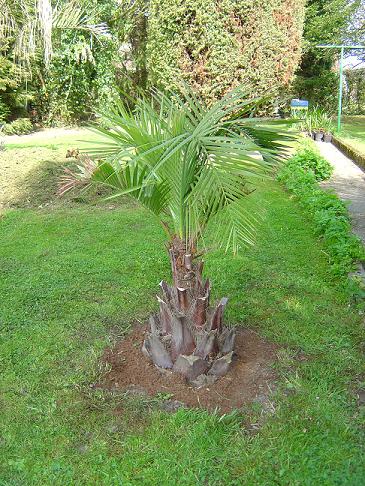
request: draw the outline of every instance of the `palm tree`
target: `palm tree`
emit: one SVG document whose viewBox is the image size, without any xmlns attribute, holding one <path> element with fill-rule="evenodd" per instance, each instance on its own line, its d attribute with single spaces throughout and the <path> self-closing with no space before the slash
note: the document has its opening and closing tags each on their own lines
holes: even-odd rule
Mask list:
<svg viewBox="0 0 365 486">
<path fill-rule="evenodd" d="M 189 90 L 185 95 L 153 93 L 150 99 L 139 99 L 132 111 L 118 101 L 112 113 L 106 113 L 105 118 L 111 128 L 96 128 L 108 139 L 91 153 L 102 159 L 97 163 L 89 158 L 74 171 L 67 170 L 59 191 L 63 193 L 78 185 L 93 183 L 105 184 L 115 190 L 113 197 L 128 195 L 136 199 L 158 218 L 166 234 L 168 251 L 172 272 L 172 286 L 162 279 L 160 284 L 159 313 L 149 319 L 150 328 L 143 345 L 143 352 L 158 366 L 182 373 L 194 384 L 201 385 L 211 382 L 226 372 L 232 360 L 235 335 L 235 330 L 223 326 L 223 314 L 228 298 L 222 298 L 215 307 L 210 305 L 211 285 L 209 279 L 203 280 L 203 263 L 198 245 L 202 246 L 202 239 L 209 223 L 215 222 L 213 239 L 236 252 L 241 245 L 253 243 L 256 220 L 247 207 L 247 200 L 256 183 L 268 176 L 286 153 L 287 141 L 294 138 L 276 122 L 249 117 L 260 104 L 260 100 L 246 100 L 241 90 L 236 89 L 209 108 Z"/>
<path fill-rule="evenodd" d="M 104 23 L 94 23 L 92 19 L 96 14 L 96 10 L 91 8 L 88 12 L 75 0 L 66 0 L 55 5 L 51 0 L 0 0 L 0 50 L 9 50 L 9 41 L 12 45 L 15 58 L 22 64 L 28 65 L 37 52 L 41 51 L 47 67 L 53 55 L 53 43 L 56 33 L 63 30 L 70 30 L 83 31 L 89 33 L 91 37 L 98 39 L 108 34 L 108 26 Z"/>
</svg>

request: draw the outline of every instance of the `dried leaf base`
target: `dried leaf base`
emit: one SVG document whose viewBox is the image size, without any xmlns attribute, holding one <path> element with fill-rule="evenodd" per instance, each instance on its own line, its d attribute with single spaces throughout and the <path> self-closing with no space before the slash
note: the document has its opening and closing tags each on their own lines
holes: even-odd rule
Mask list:
<svg viewBox="0 0 365 486">
<path fill-rule="evenodd" d="M 182 374 L 193 385 L 199 387 L 206 386 L 213 383 L 217 378 L 226 374 L 232 363 L 234 353 L 235 329 L 224 327 L 223 322 L 223 313 L 228 300 L 223 297 L 215 308 L 209 306 L 210 294 L 211 290 L 209 280 L 202 282 L 202 276 L 203 262 L 193 263 L 191 254 L 185 253 L 183 246 L 174 244 L 169 250 L 175 285 L 169 286 L 164 280 L 160 284 L 162 296 L 157 298 L 159 302 L 159 313 L 149 319 L 150 330 L 146 335 L 142 349 L 143 353 L 159 368 Z"/>
</svg>

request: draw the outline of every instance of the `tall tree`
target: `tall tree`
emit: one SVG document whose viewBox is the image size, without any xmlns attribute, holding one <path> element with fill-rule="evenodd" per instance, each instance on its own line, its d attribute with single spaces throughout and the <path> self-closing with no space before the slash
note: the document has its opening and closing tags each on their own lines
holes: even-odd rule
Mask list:
<svg viewBox="0 0 365 486">
<path fill-rule="evenodd" d="M 333 69 L 338 53 L 333 50 L 316 48 L 318 44 L 332 44 L 341 43 L 346 40 L 353 17 L 360 5 L 360 0 L 309 0 L 306 7 L 304 30 L 303 53 L 294 89 L 296 94 L 307 99 L 313 104 L 318 104 L 329 110 L 334 109 L 336 104 L 336 97 L 332 95 L 337 91 L 338 81 L 337 74 Z"/>
<path fill-rule="evenodd" d="M 352 17 L 349 28 L 349 39 L 354 43 L 365 45 L 365 0 L 359 0 L 359 4 L 357 9 Z M 365 50 L 363 51 L 358 51 L 357 53 L 360 58 L 365 59 Z"/>
</svg>

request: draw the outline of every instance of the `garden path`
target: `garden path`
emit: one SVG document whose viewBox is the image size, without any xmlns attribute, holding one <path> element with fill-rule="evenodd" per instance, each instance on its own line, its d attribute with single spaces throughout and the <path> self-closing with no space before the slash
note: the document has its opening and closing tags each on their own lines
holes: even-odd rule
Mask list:
<svg viewBox="0 0 365 486">
<path fill-rule="evenodd" d="M 329 180 L 320 184 L 324 187 L 333 188 L 341 199 L 350 203 L 348 207 L 352 218 L 353 228 L 354 233 L 358 235 L 365 244 L 365 174 L 352 160 L 347 157 L 332 144 L 320 142 L 316 142 L 318 148 L 322 156 L 328 160 L 333 165 L 334 169 L 333 175 Z"/>
</svg>

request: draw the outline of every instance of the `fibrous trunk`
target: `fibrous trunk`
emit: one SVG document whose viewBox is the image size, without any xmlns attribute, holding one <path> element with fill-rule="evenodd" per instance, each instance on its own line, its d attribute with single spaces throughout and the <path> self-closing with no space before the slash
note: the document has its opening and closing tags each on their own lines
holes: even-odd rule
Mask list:
<svg viewBox="0 0 365 486">
<path fill-rule="evenodd" d="M 202 279 L 203 262 L 195 258 L 195 252 L 193 248 L 188 248 L 179 238 L 175 238 L 170 242 L 169 253 L 172 267 L 173 285 L 169 285 L 164 281 L 160 282 L 161 296 L 157 297 L 159 304 L 159 312 L 155 315 L 150 317 L 148 330 L 142 349 L 145 355 L 149 357 L 157 367 L 174 371 L 184 375 L 189 382 L 196 386 L 202 386 L 213 383 L 220 376 L 224 375 L 228 370 L 232 362 L 235 336 L 235 330 L 223 326 L 223 314 L 228 299 L 223 297 L 215 307 L 210 307 L 210 281 Z"/>
</svg>

